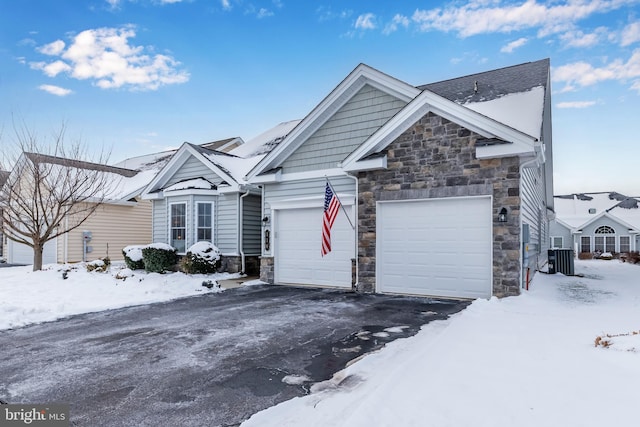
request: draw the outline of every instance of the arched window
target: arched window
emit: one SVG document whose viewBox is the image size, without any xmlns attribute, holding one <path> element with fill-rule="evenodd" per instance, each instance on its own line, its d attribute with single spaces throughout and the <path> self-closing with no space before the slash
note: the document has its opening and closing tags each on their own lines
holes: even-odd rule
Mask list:
<svg viewBox="0 0 640 427">
<path fill-rule="evenodd" d="M 615 230 L 612 227 L 608 226 L 600 226 L 595 230 L 595 234 L 615 234 Z"/>
<path fill-rule="evenodd" d="M 615 231 L 612 227 L 608 226 L 599 226 L 595 231 L 596 236 L 594 238 L 594 250 L 601 252 L 615 252 Z"/>
</svg>

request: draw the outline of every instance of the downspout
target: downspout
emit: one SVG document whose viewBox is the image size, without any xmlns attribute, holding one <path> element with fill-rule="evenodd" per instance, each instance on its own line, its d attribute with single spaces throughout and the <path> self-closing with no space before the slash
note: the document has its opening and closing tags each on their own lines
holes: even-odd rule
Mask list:
<svg viewBox="0 0 640 427">
<path fill-rule="evenodd" d="M 245 254 L 243 248 L 243 199 L 250 194 L 248 188 L 245 193 L 240 196 L 239 207 L 240 212 L 239 215 L 239 222 L 238 227 L 239 233 L 238 231 L 239 239 L 238 246 L 241 258 L 241 273 L 244 274 L 245 272 Z"/>
<path fill-rule="evenodd" d="M 525 266 L 523 261 L 528 258 L 525 253 L 526 248 L 523 241 L 523 211 L 521 206 L 520 211 L 519 225 L 520 231 L 520 238 L 522 254 L 521 265 L 519 273 L 519 279 L 520 287 L 528 290 L 529 284 L 529 269 L 528 265 L 526 266 L 527 270 L 526 275 L 526 282 L 527 283 L 523 282 L 524 270 Z M 519 191 L 521 198 L 524 193 L 523 190 L 524 189 L 523 184 L 523 173 L 524 169 L 537 162 L 538 162 L 538 153 L 536 153 L 536 157 L 530 160 L 520 164 L 519 171 L 520 176 Z M 537 269 L 537 262 L 536 267 Z"/>
<path fill-rule="evenodd" d="M 358 234 L 358 194 L 358 177 L 347 172 L 345 172 L 346 176 L 354 179 L 355 185 L 355 190 L 354 213 L 354 221 L 355 245 L 354 243 L 355 249 L 355 263 L 356 273 L 355 282 L 352 286 L 352 290 L 357 291 L 359 282 L 359 270 L 358 241 L 359 243 Z"/>
</svg>

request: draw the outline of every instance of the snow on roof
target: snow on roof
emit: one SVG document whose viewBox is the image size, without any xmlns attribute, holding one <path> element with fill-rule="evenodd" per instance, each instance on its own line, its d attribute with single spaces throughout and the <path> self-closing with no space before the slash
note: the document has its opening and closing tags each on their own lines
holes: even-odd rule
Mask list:
<svg viewBox="0 0 640 427">
<path fill-rule="evenodd" d="M 482 102 L 470 102 L 463 105 L 470 109 L 536 138 L 541 139 L 545 90 L 541 85 L 528 91 L 518 93 L 508 94 L 495 99 Z"/>
<path fill-rule="evenodd" d="M 640 228 L 640 203 L 640 199 L 635 197 L 628 197 L 615 192 L 600 192 L 596 193 L 585 193 L 554 196 L 554 205 L 557 218 L 573 228 L 578 228 L 599 215 L 606 213 L 619 219 L 637 228 Z"/>
<path fill-rule="evenodd" d="M 283 122 L 249 140 L 242 145 L 230 151 L 230 154 L 241 157 L 247 158 L 268 153 L 292 131 L 302 120 L 293 120 L 291 121 Z"/>
<path fill-rule="evenodd" d="M 265 154 L 257 155 L 247 158 L 243 158 L 214 151 L 208 153 L 202 149 L 201 153 L 213 163 L 234 179 L 238 183 L 245 184 L 246 182 L 244 178 L 250 170 L 261 161 Z"/>
<path fill-rule="evenodd" d="M 204 178 L 195 178 L 178 182 L 169 186 L 163 189 L 166 191 L 173 191 L 189 189 L 212 189 L 216 186 Z"/>
<path fill-rule="evenodd" d="M 124 168 L 135 170 L 142 170 L 152 168 L 159 162 L 167 161 L 178 149 L 174 149 L 134 157 L 125 159 L 119 162 L 114 164 L 114 166 Z"/>
</svg>

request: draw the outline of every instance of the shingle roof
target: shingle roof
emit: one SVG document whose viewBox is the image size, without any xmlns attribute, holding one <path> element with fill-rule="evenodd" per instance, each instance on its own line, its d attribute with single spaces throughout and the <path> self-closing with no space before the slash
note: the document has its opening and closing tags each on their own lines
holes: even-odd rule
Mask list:
<svg viewBox="0 0 640 427">
<path fill-rule="evenodd" d="M 525 63 L 508 67 L 423 85 L 417 88 L 422 90 L 427 89 L 454 102 L 461 104 L 472 102 L 482 102 L 496 99 L 508 94 L 525 92 L 540 86 L 546 88 L 550 64 L 549 58 L 537 61 Z"/>
</svg>

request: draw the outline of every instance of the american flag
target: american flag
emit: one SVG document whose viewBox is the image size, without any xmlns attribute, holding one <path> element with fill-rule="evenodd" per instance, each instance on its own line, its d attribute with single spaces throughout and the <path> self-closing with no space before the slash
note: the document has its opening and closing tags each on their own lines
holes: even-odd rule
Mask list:
<svg viewBox="0 0 640 427">
<path fill-rule="evenodd" d="M 324 208 L 322 231 L 322 247 L 321 252 L 323 257 L 331 251 L 331 229 L 339 211 L 340 207 L 340 202 L 337 197 L 333 192 L 328 182 L 327 182 L 325 191 Z"/>
</svg>

